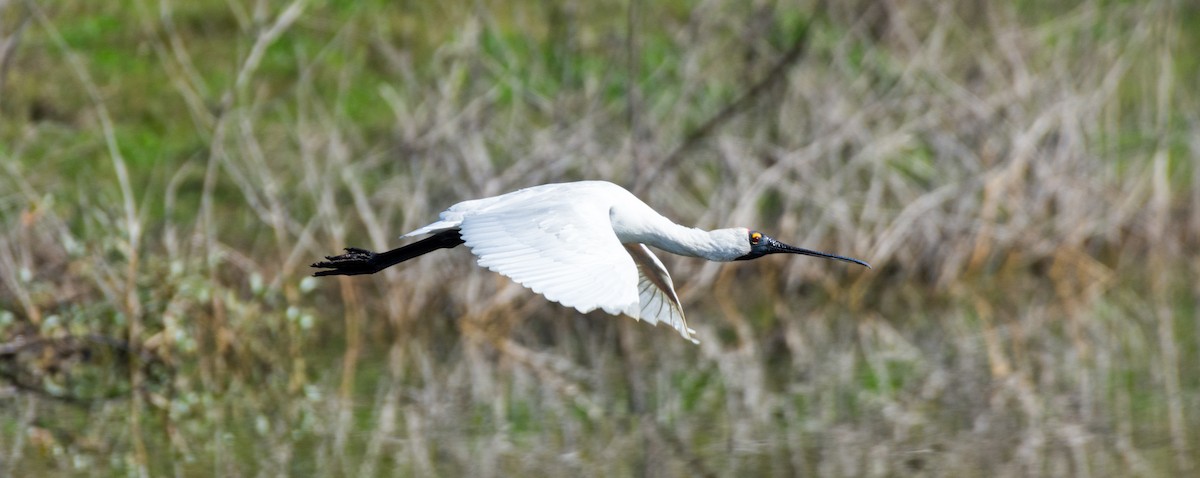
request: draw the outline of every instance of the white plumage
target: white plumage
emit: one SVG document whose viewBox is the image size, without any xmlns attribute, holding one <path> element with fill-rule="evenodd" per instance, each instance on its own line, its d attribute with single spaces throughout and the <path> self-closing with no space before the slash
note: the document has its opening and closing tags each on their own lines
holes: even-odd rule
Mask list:
<svg viewBox="0 0 1200 478">
<path fill-rule="evenodd" d="M 344 255 L 327 257 L 328 261 L 312 264 L 327 269 L 315 275 L 351 275 L 371 273 L 426 253 L 464 243 L 478 259 L 478 264 L 501 274 L 555 302 L 584 313 L 599 309 L 614 315 L 622 314 L 654 324 L 665 323 L 695 343 L 694 331 L 688 327 L 670 275 L 647 245 L 678 254 L 720 261 L 750 259 L 777 252 L 790 252 L 864 263 L 854 259 L 787 246 L 743 227 L 709 231 L 681 226 L 665 218 L 622 187 L 601 180 L 534 186 L 494 197 L 459 202 L 440 214 L 440 220 L 410 232 L 401 237 L 433 236 L 426 239 L 382 254 L 351 248 Z"/>
</svg>

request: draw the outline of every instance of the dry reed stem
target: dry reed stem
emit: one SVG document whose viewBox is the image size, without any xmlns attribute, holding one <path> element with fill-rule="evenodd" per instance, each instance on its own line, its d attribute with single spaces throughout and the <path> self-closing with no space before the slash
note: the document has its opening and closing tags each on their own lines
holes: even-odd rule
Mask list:
<svg viewBox="0 0 1200 478">
<path fill-rule="evenodd" d="M 782 53 L 742 10 L 713 19 L 698 10 L 676 24 L 640 25 L 636 41 L 656 47 L 654 28 L 677 29 L 663 68 L 644 70 L 637 104 L 636 121 L 652 135 L 628 127 L 626 97 L 608 98 L 605 76 L 551 89 L 525 73 L 528 52 L 504 30 L 527 25 L 479 6 L 428 60 L 408 49 L 406 34 L 337 24 L 317 55 L 294 48 L 301 77 L 276 98 L 258 97 L 270 81 L 272 45 L 326 28 L 320 4 L 227 5 L 244 48 L 226 83 L 212 88 L 195 31 L 167 1 L 140 12 L 150 49 L 195 125 L 205 164 L 164 171 L 166 185 L 130 181 L 130 188 L 65 194 L 51 173 L 19 166 L 46 149 L 35 134 L 16 140 L 4 154 L 0 202 L 8 232 L 0 237 L 0 293 L 23 328 L 96 313 L 46 297 L 72 297 L 68 304 L 116 304 L 115 310 L 143 309 L 139 340 L 177 363 L 200 366 L 175 378 L 179 395 L 115 412 L 110 405 L 88 418 L 92 432 L 163 403 L 168 443 L 145 442 L 153 451 L 198 456 L 203 468 L 230 474 L 283 474 L 292 462 L 335 473 L 614 473 L 934 475 L 1157 474 L 1193 470 L 1195 383 L 1188 378 L 1197 334 L 1185 326 L 1195 261 L 1180 260 L 1198 235 L 1196 172 L 1184 158 L 1200 149 L 1193 137 L 1195 99 L 1175 79 L 1187 64 L 1175 57 L 1182 34 L 1169 4 L 1110 6 L 1088 1 L 1038 25 L 1004 5 L 964 6 L 930 2 L 834 4 L 814 26 L 804 64 L 687 149 L 688 167 L 664 167 L 643 198 L 672 218 L 704 227 L 751 225 L 805 246 L 862 256 L 878 267 L 868 274 L 806 259 L 720 265 L 666 258 L 704 345 L 692 349 L 630 320 L 574 316 L 474 265 L 463 249 L 421 259 L 373 279 L 326 283 L 311 292 L 300 281 L 311 258 L 363 241 L 382 249 L 453 202 L 552 180 L 624 177 L 639 168 L 636 157 L 664 156 L 726 104 L 709 87 L 770 68 Z M 394 72 L 377 92 L 395 120 L 381 132 L 345 103 L 353 76 L 369 72 L 351 53 L 365 49 L 382 57 Z M 111 266 L 71 249 L 108 236 L 142 259 Z M 36 446 L 70 443 L 60 432 L 18 434 L 3 458 L 30 463 Z M 11 416 L 21 429 L 37 426 L 57 405 L 24 401 Z M 166 225 L 135 198 L 164 198 Z M 73 219 L 75 197 L 96 202 L 89 219 Z M 151 456 L 149 468 L 188 474 L 193 464 L 162 465 Z M 127 425 L 110 452 L 132 453 Z M 287 310 L 325 319 L 306 329 Z M 582 56 L 606 49 L 583 41 L 571 50 Z M 242 444 L 210 440 L 226 433 L 251 437 Z M 239 461 L 241 452 L 267 457 L 260 465 Z M 357 390 L 377 382 L 376 392 L 365 399 Z M 1080 32 L 1129 31 L 1119 38 Z M 265 278 L 257 293 L 247 277 Z M 744 36 L 721 43 L 727 30 Z"/>
<path fill-rule="evenodd" d="M 140 248 L 143 228 L 139 211 L 135 205 L 135 199 L 126 162 L 116 138 L 113 123 L 98 88 L 79 56 L 67 44 L 55 26 L 38 7 L 30 3 L 28 7 L 41 28 L 45 30 L 66 57 L 79 82 L 87 92 L 102 130 L 108 154 L 117 178 L 122 200 L 126 241 L 124 251 L 127 260 L 123 285 L 124 296 L 123 300 L 124 312 L 129 323 L 127 331 L 127 342 L 137 347 L 142 338 L 142 305 L 137 293 L 136 283 L 139 273 Z M 139 476 L 148 477 L 148 457 L 141 430 L 141 418 L 143 410 L 143 395 L 134 392 L 130 405 L 130 435 L 133 441 L 135 465 Z M 140 362 L 136 354 L 130 354 L 128 370 L 132 389 L 136 391 L 141 389 L 144 378 Z"/>
</svg>

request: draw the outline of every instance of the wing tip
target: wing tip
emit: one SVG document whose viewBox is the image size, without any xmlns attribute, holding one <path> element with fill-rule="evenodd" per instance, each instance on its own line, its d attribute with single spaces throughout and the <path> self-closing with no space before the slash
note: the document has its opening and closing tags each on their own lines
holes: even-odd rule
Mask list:
<svg viewBox="0 0 1200 478">
<path fill-rule="evenodd" d="M 701 344 L 700 340 L 695 337 L 696 331 L 691 328 L 686 326 L 686 323 L 684 323 L 679 331 L 682 337 L 696 345 Z"/>
</svg>

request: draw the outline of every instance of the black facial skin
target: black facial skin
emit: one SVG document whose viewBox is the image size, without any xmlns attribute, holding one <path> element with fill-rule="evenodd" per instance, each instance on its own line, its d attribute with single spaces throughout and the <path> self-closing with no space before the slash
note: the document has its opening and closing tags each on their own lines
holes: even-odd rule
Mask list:
<svg viewBox="0 0 1200 478">
<path fill-rule="evenodd" d="M 751 247 L 751 252 L 734 260 L 749 260 L 758 258 L 768 254 L 783 253 L 790 253 L 832 259 L 859 264 L 870 269 L 871 267 L 868 263 L 854 258 L 810 250 L 785 244 L 755 231 L 751 231 L 748 237 Z"/>
</svg>

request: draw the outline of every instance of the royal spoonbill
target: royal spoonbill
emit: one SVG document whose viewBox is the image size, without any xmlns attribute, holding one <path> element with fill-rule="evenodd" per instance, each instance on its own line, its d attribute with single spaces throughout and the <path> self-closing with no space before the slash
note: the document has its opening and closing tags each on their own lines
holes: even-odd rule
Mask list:
<svg viewBox="0 0 1200 478">
<path fill-rule="evenodd" d="M 478 264 L 501 274 L 555 302 L 585 313 L 599 308 L 612 315 L 622 314 L 654 324 L 666 323 L 695 343 L 694 330 L 687 326 L 681 305 L 668 271 L 647 245 L 675 254 L 723 262 L 754 259 L 773 253 L 790 253 L 841 260 L 871 267 L 862 260 L 787 245 L 759 232 L 740 227 L 708 231 L 679 225 L 664 217 L 621 186 L 601 181 L 583 181 L 535 186 L 492 197 L 461 202 L 440 213 L 439 220 L 410 232 L 401 237 L 430 236 L 388 252 L 377 253 L 357 248 L 345 248 L 346 253 L 312 264 L 317 276 L 370 274 L 430 252 L 465 244 L 478 259 Z"/>
</svg>

